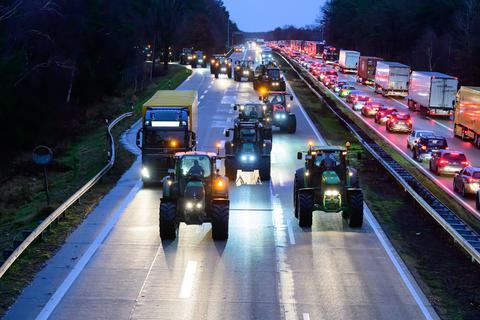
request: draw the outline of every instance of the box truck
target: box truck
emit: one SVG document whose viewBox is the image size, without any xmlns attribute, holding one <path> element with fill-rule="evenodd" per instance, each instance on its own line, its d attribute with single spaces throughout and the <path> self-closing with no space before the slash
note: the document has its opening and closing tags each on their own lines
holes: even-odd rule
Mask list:
<svg viewBox="0 0 480 320">
<path fill-rule="evenodd" d="M 365 56 L 360 56 L 357 74 L 357 82 L 361 83 L 365 85 L 372 85 L 374 84 L 377 62 L 383 60 L 382 58 Z"/>
<path fill-rule="evenodd" d="M 144 103 L 142 110 L 142 128 L 138 131 L 136 139 L 137 146 L 142 150 L 142 167 L 141 172 L 142 178 L 145 183 L 158 183 L 168 174 L 168 170 L 173 168 L 173 158 L 176 152 L 184 152 L 193 150 L 196 145 L 196 132 L 198 124 L 198 102 L 197 91 L 167 90 L 158 90 L 149 100 Z"/>
<path fill-rule="evenodd" d="M 457 94 L 455 106 L 454 123 L 454 135 L 459 138 L 472 141 L 477 148 L 480 148 L 480 87 L 472 87 L 462 86 Z"/>
<path fill-rule="evenodd" d="M 396 62 L 381 61 L 377 61 L 374 84 L 375 86 L 375 92 L 384 95 L 382 96 L 387 96 L 408 97 L 408 89 L 410 73 L 410 67 L 406 65 Z"/>
<path fill-rule="evenodd" d="M 358 63 L 359 65 L 360 52 L 348 50 L 345 50 L 341 49 L 339 55 L 339 66 L 340 72 L 345 73 L 357 73 Z"/>
<path fill-rule="evenodd" d="M 409 87 L 408 106 L 411 111 L 420 111 L 422 115 L 451 117 L 453 113 L 458 87 L 458 82 L 457 78 L 444 74 L 436 72 L 430 72 L 412 71 L 410 78 Z"/>
</svg>

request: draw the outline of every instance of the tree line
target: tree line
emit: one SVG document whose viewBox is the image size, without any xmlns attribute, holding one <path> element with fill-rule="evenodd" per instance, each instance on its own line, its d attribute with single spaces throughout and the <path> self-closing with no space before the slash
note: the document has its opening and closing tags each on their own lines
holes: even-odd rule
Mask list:
<svg viewBox="0 0 480 320">
<path fill-rule="evenodd" d="M 461 85 L 480 85 L 480 0 L 328 0 L 322 8 L 320 13 L 317 27 L 323 32 L 327 42 L 341 48 L 345 48 L 360 51 L 362 55 L 372 55 L 409 64 L 414 70 L 435 71 L 442 72 L 458 77 Z"/>
<path fill-rule="evenodd" d="M 139 90 L 157 73 L 165 70 L 146 65 L 147 51 L 152 61 L 164 61 L 164 68 L 168 68 L 168 52 L 178 53 L 182 47 L 193 47 L 210 53 L 224 52 L 227 35 L 227 22 L 234 33 L 236 25 L 229 20 L 229 14 L 221 0 L 0 0 L 0 125 L 2 133 L 2 157 L 0 164 L 4 164 L 16 154 L 39 143 L 54 145 L 65 136 L 76 134 L 82 127 L 82 123 L 87 117 L 89 107 L 106 96 L 117 95 L 121 89 L 134 85 Z"/>
</svg>

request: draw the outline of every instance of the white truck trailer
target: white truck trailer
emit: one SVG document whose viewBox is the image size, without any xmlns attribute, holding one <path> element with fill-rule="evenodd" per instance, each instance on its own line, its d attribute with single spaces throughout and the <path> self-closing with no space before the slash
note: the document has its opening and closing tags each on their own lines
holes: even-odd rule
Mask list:
<svg viewBox="0 0 480 320">
<path fill-rule="evenodd" d="M 345 73 L 357 73 L 358 63 L 359 65 L 360 52 L 348 50 L 344 50 L 342 49 L 339 54 L 339 61 L 338 65 L 339 65 L 340 72 Z"/>
<path fill-rule="evenodd" d="M 413 71 L 410 77 L 408 103 L 409 109 L 413 111 L 420 111 L 423 116 L 440 116 L 449 117 L 453 115 L 458 86 L 458 82 L 457 78 L 444 74 L 436 72 Z"/>
<path fill-rule="evenodd" d="M 375 77 L 375 92 L 384 95 L 382 96 L 387 96 L 408 97 L 408 89 L 410 73 L 410 67 L 406 65 L 397 62 L 383 61 L 378 61 L 377 63 Z"/>
</svg>

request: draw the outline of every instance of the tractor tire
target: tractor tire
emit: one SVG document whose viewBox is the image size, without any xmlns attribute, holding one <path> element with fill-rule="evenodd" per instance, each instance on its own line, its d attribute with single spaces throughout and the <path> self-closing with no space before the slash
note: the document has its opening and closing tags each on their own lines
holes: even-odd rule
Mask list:
<svg viewBox="0 0 480 320">
<path fill-rule="evenodd" d="M 217 73 L 215 73 L 215 79 L 218 79 L 219 78 L 219 74 Z"/>
<path fill-rule="evenodd" d="M 295 173 L 294 180 L 293 192 L 293 196 L 294 214 L 295 218 L 298 218 L 298 207 L 297 205 L 299 184 L 299 179 L 297 173 Z"/>
<path fill-rule="evenodd" d="M 225 175 L 228 177 L 229 181 L 234 182 L 236 181 L 236 176 L 237 170 L 233 165 L 233 160 L 229 159 L 225 159 Z"/>
<path fill-rule="evenodd" d="M 227 70 L 227 75 L 230 80 L 232 77 L 232 72 L 230 71 L 229 73 Z"/>
<path fill-rule="evenodd" d="M 280 87 L 279 91 L 286 91 L 286 85 L 284 82 Z"/>
<path fill-rule="evenodd" d="M 303 228 L 308 228 L 312 226 L 312 221 L 314 202 L 314 197 L 313 192 L 309 191 L 299 191 L 298 194 L 297 204 L 298 208 L 298 213 L 299 226 Z"/>
<path fill-rule="evenodd" d="M 269 156 L 268 159 L 266 159 L 262 161 L 262 165 L 259 171 L 259 174 L 261 181 L 267 181 L 271 179 L 271 160 Z"/>
<path fill-rule="evenodd" d="M 351 192 L 347 192 L 347 198 L 348 214 L 346 218 L 348 223 L 349 227 L 354 228 L 361 228 L 363 224 L 363 194 L 361 191 Z"/>
<path fill-rule="evenodd" d="M 161 240 L 175 240 L 178 226 L 176 219 L 176 205 L 170 202 L 162 202 L 160 205 L 159 220 L 160 236 Z"/>
<path fill-rule="evenodd" d="M 223 241 L 228 239 L 229 219 L 229 204 L 213 204 L 211 210 L 212 236 L 213 240 L 218 240 Z"/>
<path fill-rule="evenodd" d="M 294 114 L 289 114 L 288 118 L 287 133 L 292 134 L 294 134 L 296 131 L 297 124 L 296 117 Z"/>
</svg>

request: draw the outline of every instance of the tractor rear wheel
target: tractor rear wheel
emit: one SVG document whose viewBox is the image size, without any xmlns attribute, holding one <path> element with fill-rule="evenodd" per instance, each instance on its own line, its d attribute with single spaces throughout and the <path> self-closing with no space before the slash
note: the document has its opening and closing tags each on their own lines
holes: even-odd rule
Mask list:
<svg viewBox="0 0 480 320">
<path fill-rule="evenodd" d="M 212 212 L 211 216 L 212 224 L 212 238 L 215 240 L 228 240 L 229 216 L 229 204 L 222 204 L 218 203 L 212 205 Z"/>
<path fill-rule="evenodd" d="M 299 191 L 298 194 L 297 204 L 298 208 L 298 212 L 299 226 L 303 228 L 307 226 L 307 228 L 312 226 L 312 221 L 314 201 L 314 196 L 312 191 Z"/>
<path fill-rule="evenodd" d="M 362 227 L 363 223 L 363 194 L 361 190 L 356 190 L 352 192 L 347 191 L 348 203 L 347 202 L 348 210 L 348 214 L 346 218 L 348 223 L 351 228 L 358 228 Z"/>
<path fill-rule="evenodd" d="M 176 220 L 176 205 L 170 202 L 162 202 L 160 205 L 159 219 L 160 237 L 163 240 L 173 240 L 176 238 L 176 234 L 178 227 Z"/>
<path fill-rule="evenodd" d="M 296 120 L 296 116 L 293 114 L 289 114 L 288 117 L 287 132 L 290 134 L 294 134 L 296 131 L 297 124 Z"/>
<path fill-rule="evenodd" d="M 271 179 L 271 164 L 270 157 L 267 158 L 269 159 L 263 159 L 262 164 L 262 165 L 259 171 L 260 179 L 263 181 L 267 181 Z"/>
<path fill-rule="evenodd" d="M 231 159 L 225 159 L 225 174 L 231 182 L 236 180 L 236 175 L 237 171 L 233 163 L 233 160 Z"/>
</svg>

